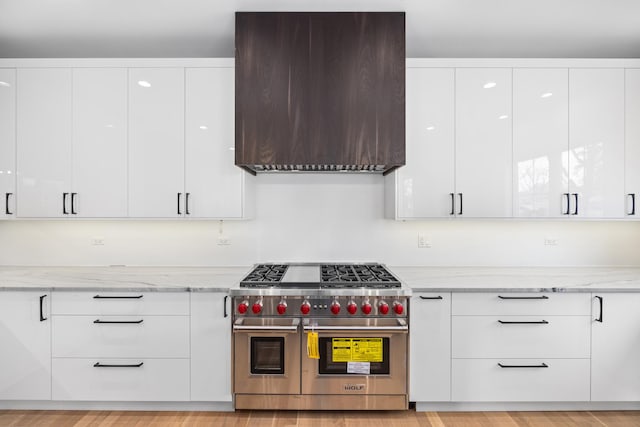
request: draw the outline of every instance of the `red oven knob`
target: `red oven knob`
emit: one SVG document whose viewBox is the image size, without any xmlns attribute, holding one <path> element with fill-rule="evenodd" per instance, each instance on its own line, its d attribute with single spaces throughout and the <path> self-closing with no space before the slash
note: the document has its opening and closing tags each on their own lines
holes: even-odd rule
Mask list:
<svg viewBox="0 0 640 427">
<path fill-rule="evenodd" d="M 255 314 L 259 314 L 262 310 L 262 305 L 263 307 L 262 301 L 257 301 L 259 302 L 254 303 L 252 307 L 252 312 Z"/>
<path fill-rule="evenodd" d="M 287 307 L 287 305 L 285 301 L 281 301 L 278 305 L 277 307 L 277 311 L 279 315 L 284 315 L 286 311 Z"/>
<path fill-rule="evenodd" d="M 243 301 L 238 305 L 237 309 L 240 314 L 244 314 L 247 312 L 249 304 L 248 305 L 248 301 Z"/>
<path fill-rule="evenodd" d="M 370 314 L 372 310 L 372 307 L 370 303 L 366 302 L 362 305 L 361 311 L 366 315 Z"/>
<path fill-rule="evenodd" d="M 383 301 L 382 300 L 379 304 L 379 312 L 384 315 L 388 314 L 389 310 L 389 307 L 387 303 Z"/>
<path fill-rule="evenodd" d="M 356 314 L 358 306 L 352 301 L 348 304 L 347 309 L 347 311 L 352 315 Z"/>
<path fill-rule="evenodd" d="M 300 308 L 301 313 L 305 315 L 308 314 L 309 314 L 311 307 L 308 301 L 303 301 Z"/>
<path fill-rule="evenodd" d="M 335 315 L 339 314 L 340 310 L 340 305 L 338 301 L 333 301 L 330 308 L 331 312 Z"/>
<path fill-rule="evenodd" d="M 399 315 L 403 314 L 404 308 L 402 304 L 400 302 L 396 301 L 395 301 L 393 305 L 394 311 L 397 315 Z"/>
</svg>

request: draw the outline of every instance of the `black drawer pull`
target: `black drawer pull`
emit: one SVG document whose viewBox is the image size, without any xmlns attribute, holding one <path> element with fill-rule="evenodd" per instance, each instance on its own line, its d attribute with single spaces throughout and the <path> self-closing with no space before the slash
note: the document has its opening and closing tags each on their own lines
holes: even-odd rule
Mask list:
<svg viewBox="0 0 640 427">
<path fill-rule="evenodd" d="M 504 300 L 545 300 L 549 299 L 549 297 L 545 295 L 541 296 L 529 297 L 521 296 L 515 297 L 517 296 L 510 297 L 512 296 L 505 296 L 499 295 L 498 298 Z"/>
<path fill-rule="evenodd" d="M 455 197 L 454 193 L 449 193 L 451 198 L 451 208 L 450 215 L 454 215 L 455 213 Z"/>
<path fill-rule="evenodd" d="M 601 323 L 603 322 L 603 298 L 600 296 L 595 296 L 599 301 L 599 317 L 594 320 Z"/>
<path fill-rule="evenodd" d="M 420 299 L 425 300 L 442 300 L 443 298 L 442 296 L 428 297 L 423 296 L 419 296 Z"/>
<path fill-rule="evenodd" d="M 545 320 L 537 321 L 507 321 L 499 320 L 497 321 L 501 324 L 549 324 L 549 322 Z"/>
<path fill-rule="evenodd" d="M 97 324 L 139 324 L 143 323 L 143 319 L 142 319 L 135 321 L 105 321 L 103 320 L 97 319 L 92 323 Z"/>
<path fill-rule="evenodd" d="M 138 368 L 143 366 L 143 361 L 138 364 L 101 364 L 100 362 L 96 362 L 93 366 L 93 367 L 100 368 Z"/>
<path fill-rule="evenodd" d="M 5 193 L 5 214 L 8 215 L 13 215 L 13 212 L 9 210 L 9 200 L 13 193 Z"/>
<path fill-rule="evenodd" d="M 502 368 L 546 368 L 550 367 L 545 363 L 542 363 L 538 365 L 508 365 L 500 363 L 498 363 L 498 366 Z"/>
<path fill-rule="evenodd" d="M 143 295 L 131 296 L 110 296 L 96 295 L 92 298 L 97 299 L 139 299 L 143 298 Z"/>
<path fill-rule="evenodd" d="M 43 303 L 44 299 L 47 295 L 46 294 L 39 297 L 39 312 L 40 322 L 47 320 L 49 319 L 45 317 L 44 316 L 43 307 Z"/>
</svg>

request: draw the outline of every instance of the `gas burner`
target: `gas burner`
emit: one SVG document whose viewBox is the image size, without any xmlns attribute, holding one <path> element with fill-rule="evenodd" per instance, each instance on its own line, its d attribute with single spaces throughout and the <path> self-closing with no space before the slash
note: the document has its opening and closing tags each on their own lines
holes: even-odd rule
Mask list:
<svg viewBox="0 0 640 427">
<path fill-rule="evenodd" d="M 281 281 L 288 268 L 288 265 L 276 265 L 262 264 L 256 266 L 241 282 L 261 282 L 258 286 L 263 287 L 269 286 L 269 283 L 277 283 Z"/>
<path fill-rule="evenodd" d="M 399 287 L 400 283 L 386 268 L 378 264 L 361 264 L 351 265 L 335 264 L 329 265 L 321 265 L 321 279 L 324 287 L 360 287 L 363 285 L 350 284 L 354 282 L 359 283 L 366 283 L 366 287 Z M 331 283 L 336 283 L 336 285 L 332 286 Z"/>
</svg>

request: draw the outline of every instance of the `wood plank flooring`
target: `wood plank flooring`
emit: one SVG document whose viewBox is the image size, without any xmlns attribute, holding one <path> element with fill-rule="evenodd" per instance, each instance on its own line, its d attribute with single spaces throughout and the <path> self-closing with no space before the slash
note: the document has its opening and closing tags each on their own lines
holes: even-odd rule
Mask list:
<svg viewBox="0 0 640 427">
<path fill-rule="evenodd" d="M 289 426 L 312 427 L 453 427 L 566 427 L 640 427 L 640 411 L 554 412 L 419 412 L 409 411 L 350 412 L 328 411 L 238 411 L 234 413 L 212 412 L 144 412 L 122 411 L 0 411 L 0 427 L 171 427 L 175 426 L 184 427 L 217 426 L 232 427 Z"/>
</svg>

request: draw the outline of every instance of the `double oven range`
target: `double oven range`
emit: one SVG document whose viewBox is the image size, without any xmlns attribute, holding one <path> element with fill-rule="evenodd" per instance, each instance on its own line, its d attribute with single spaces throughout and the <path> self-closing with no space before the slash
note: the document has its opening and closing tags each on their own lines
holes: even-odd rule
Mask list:
<svg viewBox="0 0 640 427">
<path fill-rule="evenodd" d="M 408 371 L 409 289 L 381 264 L 363 263 L 359 264 L 259 264 L 230 292 L 233 299 L 234 399 L 236 409 L 377 409 L 381 410 L 404 409 L 408 408 Z"/>
</svg>

